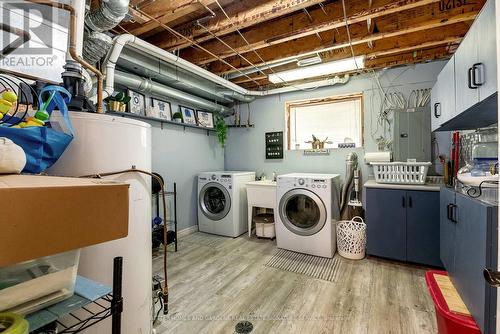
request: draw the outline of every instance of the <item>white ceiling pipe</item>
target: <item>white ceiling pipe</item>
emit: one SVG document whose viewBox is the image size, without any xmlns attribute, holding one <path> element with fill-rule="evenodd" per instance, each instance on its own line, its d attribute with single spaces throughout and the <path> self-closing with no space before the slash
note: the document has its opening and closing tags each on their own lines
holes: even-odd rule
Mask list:
<svg viewBox="0 0 500 334">
<path fill-rule="evenodd" d="M 341 78 L 337 78 L 323 80 L 311 83 L 299 84 L 270 90 L 256 91 L 248 90 L 206 70 L 171 53 L 155 46 L 130 34 L 124 34 L 115 37 L 112 49 L 108 53 L 103 65 L 106 77 L 104 91 L 104 97 L 110 96 L 114 91 L 114 75 L 116 64 L 124 47 L 127 45 L 135 48 L 154 57 L 183 69 L 200 77 L 238 93 L 247 96 L 263 96 L 272 95 L 301 90 L 312 89 L 342 83 L 346 83 L 349 79 L 348 75 Z"/>
<path fill-rule="evenodd" d="M 219 113 L 228 114 L 232 114 L 232 109 L 192 95 L 184 92 L 152 81 L 152 80 L 143 78 L 126 72 L 116 71 L 115 74 L 116 83 L 139 92 L 156 94 L 162 96 L 166 96 L 193 106 L 201 108 L 208 111 Z"/>
</svg>

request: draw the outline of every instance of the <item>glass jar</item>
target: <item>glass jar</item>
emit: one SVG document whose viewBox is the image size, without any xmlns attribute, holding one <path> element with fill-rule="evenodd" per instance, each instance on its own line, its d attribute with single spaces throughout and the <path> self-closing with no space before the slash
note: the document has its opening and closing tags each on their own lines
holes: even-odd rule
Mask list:
<svg viewBox="0 0 500 334">
<path fill-rule="evenodd" d="M 472 159 L 473 167 L 471 173 L 472 176 L 485 176 L 490 174 L 490 170 L 496 166 L 498 162 L 498 142 L 481 142 L 474 145 L 472 149 Z"/>
</svg>

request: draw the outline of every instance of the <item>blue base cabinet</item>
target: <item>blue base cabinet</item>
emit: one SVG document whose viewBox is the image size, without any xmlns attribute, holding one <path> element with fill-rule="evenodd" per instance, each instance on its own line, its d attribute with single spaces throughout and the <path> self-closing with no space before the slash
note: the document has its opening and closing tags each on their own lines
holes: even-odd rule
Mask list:
<svg viewBox="0 0 500 334">
<path fill-rule="evenodd" d="M 365 188 L 367 235 L 367 254 L 397 260 L 438 267 L 443 267 L 440 258 L 439 238 L 440 218 L 439 192 L 373 188 Z"/>
<path fill-rule="evenodd" d="M 483 269 L 488 268 L 496 271 L 498 254 L 498 207 L 490 205 L 457 192 L 452 189 L 442 188 L 441 193 L 441 215 L 440 228 L 441 248 L 440 252 L 442 261 L 457 290 L 483 333 L 495 333 L 496 315 L 496 289 L 487 284 L 483 276 Z"/>
</svg>

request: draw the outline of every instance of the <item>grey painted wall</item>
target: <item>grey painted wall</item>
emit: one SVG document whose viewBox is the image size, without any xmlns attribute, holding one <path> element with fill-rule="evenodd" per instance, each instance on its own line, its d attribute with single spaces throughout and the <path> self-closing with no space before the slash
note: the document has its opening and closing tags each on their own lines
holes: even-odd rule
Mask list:
<svg viewBox="0 0 500 334">
<path fill-rule="evenodd" d="M 214 133 L 207 136 L 206 131 L 199 129 L 184 128 L 174 125 L 164 125 L 163 129 L 157 124 L 152 124 L 152 150 L 153 154 L 152 161 L 152 170 L 162 175 L 167 183 L 167 190 L 173 190 L 173 182 L 177 182 L 178 199 L 177 203 L 178 217 L 178 229 L 181 230 L 197 224 L 197 173 L 204 171 L 224 170 L 224 160 L 223 151 L 220 146 Z M 153 207 L 154 216 L 156 212 Z"/>
<path fill-rule="evenodd" d="M 257 99 L 250 104 L 252 122 L 255 123 L 255 128 L 247 129 L 242 128 L 230 129 L 227 145 L 225 151 L 225 168 L 229 170 L 247 170 L 256 171 L 258 175 L 264 172 L 269 179 L 274 171 L 280 174 L 292 172 L 309 172 L 345 174 L 345 157 L 353 149 L 335 149 L 327 156 L 304 156 L 302 151 L 285 151 L 283 160 L 265 160 L 265 132 L 276 131 L 285 131 L 285 102 L 289 101 L 332 96 L 352 93 L 363 92 L 364 98 L 364 147 L 355 149 L 361 162 L 363 161 L 364 153 L 378 151 L 374 139 L 383 132 L 379 130 L 372 134 L 376 129 L 376 116 L 381 107 L 381 94 L 373 77 L 377 75 L 384 90 L 389 92 L 400 91 L 407 97 L 413 89 L 432 88 L 445 62 L 433 62 L 431 63 L 404 67 L 382 71 L 372 74 L 354 77 L 345 85 L 321 88 L 313 91 L 289 93 Z M 241 106 L 241 116 L 242 122 L 247 120 L 247 106 Z M 365 179 L 369 171 L 368 166 L 362 163 L 362 172 Z"/>
</svg>

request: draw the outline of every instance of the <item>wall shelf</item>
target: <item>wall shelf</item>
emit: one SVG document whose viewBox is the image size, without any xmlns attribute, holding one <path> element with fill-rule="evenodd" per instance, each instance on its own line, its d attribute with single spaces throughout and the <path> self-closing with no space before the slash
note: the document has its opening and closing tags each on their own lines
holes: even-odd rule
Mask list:
<svg viewBox="0 0 500 334">
<path fill-rule="evenodd" d="M 255 126 L 254 124 L 246 125 L 238 125 L 230 124 L 226 126 L 229 128 L 254 128 Z"/>
<path fill-rule="evenodd" d="M 163 119 L 153 117 L 138 115 L 126 112 L 107 112 L 106 114 L 128 118 L 139 119 L 139 120 L 150 121 L 160 123 L 163 127 L 163 124 L 167 124 L 179 126 L 184 128 L 193 128 L 202 130 L 207 131 L 207 136 L 211 132 L 215 132 L 215 129 L 211 128 L 208 128 L 190 124 L 180 123 Z"/>
</svg>

